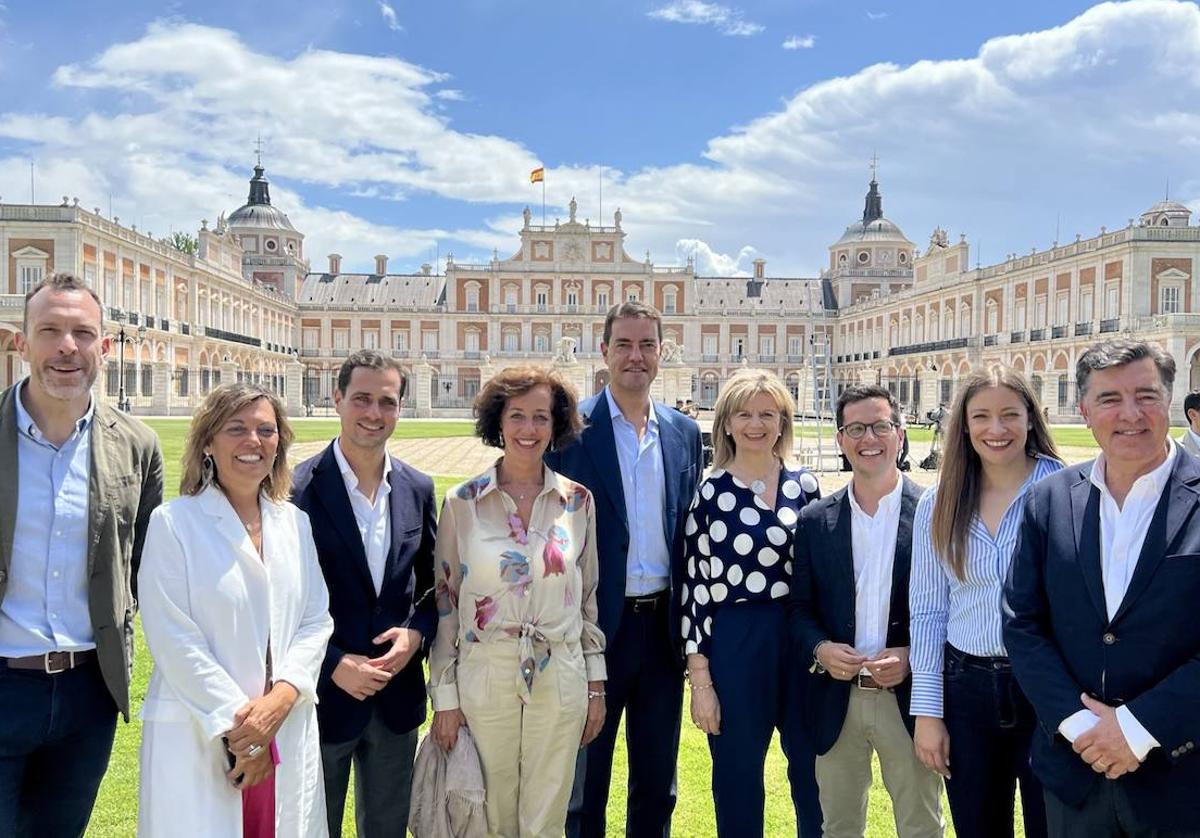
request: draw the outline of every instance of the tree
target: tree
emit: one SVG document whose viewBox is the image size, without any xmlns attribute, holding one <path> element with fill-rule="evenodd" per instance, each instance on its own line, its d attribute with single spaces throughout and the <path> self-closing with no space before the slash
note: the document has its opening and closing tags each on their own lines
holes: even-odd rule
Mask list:
<svg viewBox="0 0 1200 838">
<path fill-rule="evenodd" d="M 177 231 L 172 233 L 169 237 L 162 239 L 163 243 L 174 248 L 179 251 L 188 254 L 195 254 L 197 250 L 198 242 L 196 238 L 185 232 Z"/>
</svg>

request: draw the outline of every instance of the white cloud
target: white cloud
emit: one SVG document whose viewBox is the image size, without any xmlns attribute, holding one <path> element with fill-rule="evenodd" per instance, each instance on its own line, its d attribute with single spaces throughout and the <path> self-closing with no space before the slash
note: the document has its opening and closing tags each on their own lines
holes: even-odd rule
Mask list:
<svg viewBox="0 0 1200 838">
<path fill-rule="evenodd" d="M 444 101 L 452 101 L 459 102 L 464 101 L 468 98 L 463 91 L 456 89 L 449 88 L 440 90 L 433 94 L 435 98 Z"/>
<path fill-rule="evenodd" d="M 801 36 L 793 35 L 786 39 L 782 44 L 782 48 L 786 50 L 811 49 L 815 44 L 817 38 L 813 35 L 807 35 Z"/>
<path fill-rule="evenodd" d="M 735 256 L 716 252 L 708 243 L 697 239 L 679 239 L 675 245 L 675 252 L 680 262 L 684 262 L 689 257 L 694 260 L 696 274 L 707 276 L 750 276 L 752 261 L 759 255 L 754 247 L 747 245 L 742 247 Z"/>
<path fill-rule="evenodd" d="M 702 0 L 675 0 L 667 5 L 654 9 L 647 13 L 649 17 L 670 22 L 692 24 L 711 25 L 724 35 L 735 36 L 751 36 L 764 31 L 765 27 L 759 24 L 745 20 L 742 10 L 714 3 L 703 2 Z"/>
<path fill-rule="evenodd" d="M 404 31 L 403 27 L 399 24 L 395 10 L 391 5 L 383 0 L 377 0 L 378 6 L 381 14 L 388 28 L 394 31 L 400 32 Z"/>
<path fill-rule="evenodd" d="M 889 13 L 885 11 L 875 12 L 868 10 L 864 13 L 869 20 L 876 21 L 884 19 L 888 17 Z"/>
<path fill-rule="evenodd" d="M 598 168 L 587 161 L 547 167 L 548 221 L 566 217 L 565 204 L 576 195 L 580 220 L 610 224 L 613 209 L 622 207 L 629 254 L 639 261 L 648 247 L 659 264 L 695 257 L 699 272 L 724 275 L 747 272 L 752 253 L 768 259 L 768 274 L 812 277 L 827 263 L 827 247 L 861 212 L 870 154 L 879 149 L 885 212 L 919 245 L 937 223 L 983 244 L 983 263 L 1002 261 L 1005 252 L 1049 245 L 1060 211 L 1062 240 L 1121 224 L 1161 197 L 1164 178 L 1171 177 L 1173 198 L 1200 207 L 1200 177 L 1192 175 L 1200 128 L 1200 7 L 1170 0 L 1135 0 L 1098 6 L 1055 28 L 989 40 L 967 59 L 876 65 L 811 85 L 785 100 L 776 110 L 710 139 L 700 158 L 604 172 L 604 218 L 596 208 Z M 188 229 L 244 202 L 254 133 L 263 125 L 274 199 L 303 233 L 314 265 L 335 249 L 363 269 L 376 252 L 423 262 L 436 242 L 464 259 L 511 254 L 516 248 L 520 206 L 529 203 L 539 221 L 541 188 L 527 178 L 548 150 L 527 148 L 519 138 L 464 132 L 438 111 L 446 74 L 397 59 L 310 50 L 287 58 L 258 53 L 229 31 L 176 23 L 155 25 L 140 37 L 58 70 L 55 82 L 74 94 L 70 113 L 0 112 L 0 138 L 21 149 L 0 160 L 0 194 L 7 200 L 27 199 L 29 157 L 37 158 L 40 200 L 78 195 L 85 206 L 106 206 L 108 192 L 125 222 L 156 213 L 153 230 Z M 428 195 L 458 206 L 455 223 L 405 221 Z M 338 196 L 376 195 L 369 220 L 339 207 Z M 306 197 L 315 183 L 331 207 Z"/>
</svg>

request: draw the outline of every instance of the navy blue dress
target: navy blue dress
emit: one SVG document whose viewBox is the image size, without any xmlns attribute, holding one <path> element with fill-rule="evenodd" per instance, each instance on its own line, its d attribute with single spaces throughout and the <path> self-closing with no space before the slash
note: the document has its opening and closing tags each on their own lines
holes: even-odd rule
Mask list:
<svg viewBox="0 0 1200 838">
<path fill-rule="evenodd" d="M 719 468 L 701 483 L 685 524 L 685 580 L 683 585 L 681 630 L 686 653 L 706 655 L 721 710 L 720 735 L 708 737 L 713 763 L 713 789 L 718 835 L 761 836 L 763 829 L 765 758 L 775 729 L 780 730 L 800 835 L 819 835 L 822 821 L 814 772 L 815 758 L 799 728 L 799 671 L 790 652 L 786 607 L 790 589 L 792 545 L 800 509 L 821 496 L 817 480 L 809 470 L 780 470 L 774 510 L 732 474 Z"/>
</svg>

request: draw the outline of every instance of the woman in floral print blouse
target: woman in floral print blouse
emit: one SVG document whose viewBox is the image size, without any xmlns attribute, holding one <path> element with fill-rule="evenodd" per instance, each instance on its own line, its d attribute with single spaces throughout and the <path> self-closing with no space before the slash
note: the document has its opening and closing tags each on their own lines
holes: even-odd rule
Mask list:
<svg viewBox="0 0 1200 838">
<path fill-rule="evenodd" d="M 542 465 L 546 448 L 572 442 L 582 428 L 573 390 L 550 371 L 525 366 L 501 371 L 483 387 L 475 402 L 477 432 L 482 441 L 505 451 L 493 468 L 449 491 L 442 509 L 434 562 L 439 624 L 430 657 L 430 694 L 434 712 L 432 735 L 442 748 L 452 749 L 462 724 L 470 728 L 483 768 L 489 834 L 503 836 L 562 836 L 577 751 L 597 735 L 604 721 L 604 639 L 595 622 L 597 570 L 595 516 L 591 492 Z"/>
</svg>

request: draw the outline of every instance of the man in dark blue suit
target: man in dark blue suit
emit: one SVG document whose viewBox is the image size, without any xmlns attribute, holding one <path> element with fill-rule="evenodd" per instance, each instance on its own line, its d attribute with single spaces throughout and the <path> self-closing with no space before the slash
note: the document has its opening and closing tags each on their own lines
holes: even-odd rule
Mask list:
<svg viewBox="0 0 1200 838">
<path fill-rule="evenodd" d="M 668 836 L 675 799 L 675 773 L 682 707 L 683 664 L 678 594 L 682 578 L 683 524 L 702 472 L 701 435 L 695 421 L 650 398 L 650 387 L 658 371 L 662 339 L 661 316 L 652 306 L 628 301 L 607 313 L 601 349 L 611 376 L 605 391 L 580 403 L 588 427 L 573 446 L 546 454 L 548 466 L 587 487 L 596 499 L 599 566 L 598 623 L 606 638 L 606 722 L 601 732 L 580 757 L 566 830 L 571 838 L 603 835 L 615 743 L 622 713 L 626 713 L 629 782 L 626 827 L 627 836 Z"/>
<path fill-rule="evenodd" d="M 814 750 L 824 836 L 863 836 L 873 752 L 879 756 L 884 781 L 893 803 L 897 834 L 903 838 L 929 838 L 942 835 L 941 778 L 918 761 L 912 739 L 909 600 L 913 519 L 922 489 L 899 472 L 897 456 L 904 435 L 898 403 L 887 389 L 871 385 L 854 385 L 842 392 L 837 405 L 838 445 L 854 470 L 850 485 L 803 508 L 795 535 L 789 619 L 797 666 L 809 672 L 802 693 L 803 719 Z"/>
<path fill-rule="evenodd" d="M 425 694 L 421 662 L 423 645 L 435 633 L 437 617 L 432 594 L 436 512 L 432 479 L 389 455 L 385 447 L 397 421 L 406 381 L 402 369 L 390 358 L 369 349 L 349 356 L 339 371 L 335 400 L 342 432 L 324 451 L 299 465 L 294 475 L 294 502 L 309 515 L 320 561 L 329 592 L 334 627 L 318 685 L 318 715 L 330 835 L 340 835 L 351 762 L 356 772 L 356 824 L 359 837 L 405 836 L 417 729 L 425 718 Z"/>
<path fill-rule="evenodd" d="M 1049 833 L 1053 836 L 1200 836 L 1200 621 L 1195 617 L 1200 588 L 1200 465 L 1167 437 L 1175 361 L 1155 344 L 1115 339 L 1092 347 L 1077 362 L 1076 381 L 1081 411 L 1102 452 L 1095 461 L 1064 469 L 1031 488 L 1005 594 L 1005 639 L 1018 680 L 1034 706 L 1043 732 L 1033 740 L 1031 765 L 1044 786 Z"/>
</svg>

